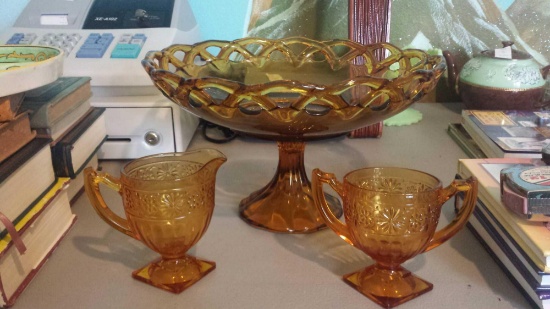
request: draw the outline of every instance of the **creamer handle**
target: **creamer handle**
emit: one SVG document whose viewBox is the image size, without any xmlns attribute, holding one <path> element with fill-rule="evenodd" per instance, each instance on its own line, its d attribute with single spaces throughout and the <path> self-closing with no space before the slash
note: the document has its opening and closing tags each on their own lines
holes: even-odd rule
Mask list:
<svg viewBox="0 0 550 309">
<path fill-rule="evenodd" d="M 121 185 L 120 180 L 106 173 L 99 173 L 89 166 L 83 171 L 85 183 L 84 185 L 86 193 L 92 205 L 99 216 L 107 223 L 117 230 L 125 234 L 134 238 L 139 239 L 130 229 L 128 221 L 114 213 L 107 205 L 99 189 L 99 184 L 101 183 L 105 184 L 108 188 L 116 191 L 120 193 L 121 189 Z"/>
</svg>

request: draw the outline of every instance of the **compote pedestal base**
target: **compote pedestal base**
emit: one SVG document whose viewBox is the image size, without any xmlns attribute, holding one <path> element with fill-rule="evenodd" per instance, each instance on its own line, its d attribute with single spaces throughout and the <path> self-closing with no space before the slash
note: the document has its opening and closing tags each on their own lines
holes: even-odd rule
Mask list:
<svg viewBox="0 0 550 309">
<path fill-rule="evenodd" d="M 377 263 L 362 270 L 344 276 L 343 280 L 351 286 L 373 301 L 385 308 L 392 308 L 406 302 L 432 290 L 433 286 L 432 284 L 414 275 L 409 271 L 401 266 L 396 269 L 388 269 L 381 267 Z"/>
<path fill-rule="evenodd" d="M 311 184 L 305 171 L 304 160 L 305 141 L 278 141 L 279 155 L 278 167 L 273 178 L 266 186 L 250 195 L 241 201 L 239 208 L 241 218 L 249 224 L 256 227 L 274 232 L 285 233 L 309 233 L 317 231 L 326 227 L 324 220 L 318 211 L 314 203 L 311 192 Z M 338 199 L 325 193 L 326 199 L 335 215 L 341 216 L 343 212 Z"/>
<path fill-rule="evenodd" d="M 216 268 L 215 262 L 201 260 L 191 256 L 187 255 L 184 258 L 168 260 L 164 260 L 160 258 L 152 262 L 144 267 L 133 272 L 132 277 L 138 280 L 162 289 L 176 294 L 180 293 L 194 284 Z"/>
</svg>

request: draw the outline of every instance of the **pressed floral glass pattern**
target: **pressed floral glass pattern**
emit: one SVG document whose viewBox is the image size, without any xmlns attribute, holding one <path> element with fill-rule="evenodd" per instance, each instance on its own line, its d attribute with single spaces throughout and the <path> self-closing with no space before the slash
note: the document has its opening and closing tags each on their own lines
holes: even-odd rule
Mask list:
<svg viewBox="0 0 550 309">
<path fill-rule="evenodd" d="M 134 170 L 128 172 L 128 175 L 133 178 L 144 180 L 176 180 L 181 179 L 194 173 L 201 169 L 204 165 L 193 162 L 173 163 L 174 162 L 168 163 L 164 162 L 159 164 L 159 163 L 148 166 L 141 167 Z"/>
<path fill-rule="evenodd" d="M 438 192 L 430 192 L 430 188 L 427 184 L 420 182 L 410 182 L 398 177 L 377 177 L 373 179 L 367 179 L 359 181 L 356 186 L 362 190 L 355 191 L 351 190 L 348 192 L 355 192 L 362 195 L 359 197 L 352 194 L 343 197 L 345 203 L 361 203 L 354 207 L 350 207 L 349 212 L 345 213 L 345 218 L 348 223 L 363 227 L 365 232 L 374 233 L 382 233 L 392 235 L 399 235 L 403 233 L 411 234 L 426 231 L 429 224 L 433 224 L 437 225 L 439 217 L 437 201 L 433 196 Z M 382 203 L 385 196 L 391 194 L 401 194 L 399 202 L 403 204 L 390 207 L 383 207 Z M 413 206 L 417 203 L 422 206 Z"/>
<path fill-rule="evenodd" d="M 199 240 L 206 230 L 210 222 L 214 208 L 215 181 L 217 170 L 226 160 L 224 155 L 214 149 L 203 149 L 184 153 L 172 153 L 155 155 L 133 160 L 122 169 L 120 180 L 105 173 L 99 173 L 90 168 L 85 169 L 85 186 L 88 197 L 99 216 L 116 229 L 141 241 L 151 249 L 159 253 L 161 258 L 132 273 L 134 278 L 160 288 L 176 293 L 181 292 L 199 280 L 215 268 L 215 263 L 190 256 L 185 253 Z M 126 218 L 119 217 L 106 205 L 99 190 L 100 182 L 121 193 Z"/>
<path fill-rule="evenodd" d="M 463 181 L 456 180 L 444 189 L 438 179 L 426 173 L 402 168 L 366 168 L 351 172 L 344 177 L 344 182 L 340 183 L 333 174 L 323 172 L 318 169 L 313 170 L 313 194 L 316 205 L 330 227 L 342 238 L 371 257 L 376 263 L 362 270 L 344 276 L 344 281 L 383 307 L 389 308 L 399 305 L 432 289 L 432 284 L 414 275 L 400 265 L 420 253 L 433 249 L 452 237 L 463 227 L 473 210 L 477 196 L 477 181 L 472 178 Z M 445 227 L 436 232 L 442 204 L 459 191 L 465 192 L 465 202 L 455 219 Z M 338 220 L 327 203 L 322 189 L 323 183 L 329 184 L 342 197 L 345 223 Z"/>
</svg>

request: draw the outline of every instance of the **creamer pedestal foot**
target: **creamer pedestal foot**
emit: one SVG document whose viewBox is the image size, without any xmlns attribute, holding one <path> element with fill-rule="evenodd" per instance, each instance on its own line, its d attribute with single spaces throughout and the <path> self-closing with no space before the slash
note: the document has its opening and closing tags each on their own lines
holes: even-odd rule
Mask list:
<svg viewBox="0 0 550 309">
<path fill-rule="evenodd" d="M 151 285 L 176 294 L 180 293 L 194 284 L 216 268 L 215 262 L 197 259 L 188 255 L 183 258 L 177 259 L 163 260 L 160 258 L 142 268 L 137 270 L 132 273 L 133 278 Z"/>
</svg>

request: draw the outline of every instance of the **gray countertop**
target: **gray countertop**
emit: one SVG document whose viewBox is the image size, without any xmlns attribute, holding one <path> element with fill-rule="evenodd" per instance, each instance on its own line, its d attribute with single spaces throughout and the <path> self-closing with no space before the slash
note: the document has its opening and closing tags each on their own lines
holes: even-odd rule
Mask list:
<svg viewBox="0 0 550 309">
<path fill-rule="evenodd" d="M 192 287 L 178 295 L 161 290 L 132 279 L 131 272 L 153 260 L 158 255 L 139 242 L 112 229 L 97 216 L 83 194 L 72 207 L 79 220 L 42 269 L 16 302 L 15 308 L 260 308 L 380 308 L 343 282 L 341 276 L 371 264 L 372 260 L 362 252 L 348 245 L 330 230 L 298 235 L 275 234 L 251 227 L 238 217 L 238 205 L 241 199 L 266 184 L 276 171 L 278 153 L 276 143 L 250 138 L 238 138 L 226 144 L 210 144 L 197 133 L 188 149 L 210 147 L 222 151 L 229 159 L 218 171 L 215 211 L 209 229 L 190 253 L 217 263 L 217 268 Z M 351 139 L 343 137 L 306 143 L 305 163 L 308 174 L 316 167 L 335 174 L 339 179 L 349 171 L 366 166 L 397 166 L 418 169 L 437 176 L 446 186 L 454 178 L 458 159 L 467 157 L 446 132 L 448 123 L 460 121 L 461 104 L 440 104 L 424 103 L 413 106 L 423 113 L 423 120 L 417 124 L 399 127 L 385 127 L 381 139 Z M 454 238 L 437 248 L 407 261 L 404 266 L 423 279 L 434 284 L 433 290 L 398 307 L 403 309 L 422 308 L 529 308 L 527 302 L 468 229 L 464 228 Z M 454 216 L 452 201 L 445 204 L 439 226 L 449 222 Z M 121 210 L 122 202 L 115 192 L 106 192 L 106 198 L 111 207 Z M 102 161 L 100 166 L 116 175 L 123 161 Z"/>
</svg>

